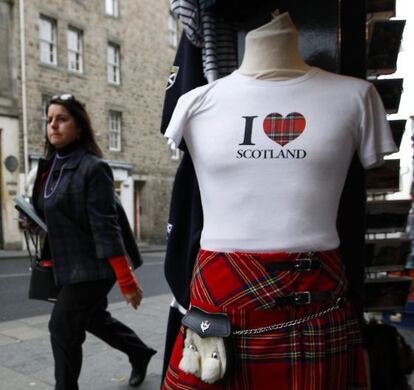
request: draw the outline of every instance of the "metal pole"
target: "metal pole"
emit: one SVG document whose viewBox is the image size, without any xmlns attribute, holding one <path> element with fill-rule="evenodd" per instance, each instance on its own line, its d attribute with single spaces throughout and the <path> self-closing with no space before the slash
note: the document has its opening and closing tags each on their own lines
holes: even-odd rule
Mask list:
<svg viewBox="0 0 414 390">
<path fill-rule="evenodd" d="M 29 170 L 28 142 L 28 135 L 27 112 L 27 106 L 26 83 L 26 64 L 25 41 L 25 27 L 24 4 L 24 0 L 19 0 L 19 8 L 20 30 L 20 42 L 21 76 L 21 93 L 22 97 L 21 101 L 22 105 L 22 115 L 23 137 L 24 170 L 25 180 L 26 181 Z"/>
</svg>

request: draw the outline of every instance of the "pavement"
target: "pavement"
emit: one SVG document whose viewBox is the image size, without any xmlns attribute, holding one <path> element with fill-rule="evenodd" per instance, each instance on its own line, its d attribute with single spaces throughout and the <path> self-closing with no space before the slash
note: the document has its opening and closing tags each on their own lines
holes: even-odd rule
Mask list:
<svg viewBox="0 0 414 390">
<path fill-rule="evenodd" d="M 28 318 L 4 322 L 0 322 L 0 390 L 54 390 L 54 385 L 53 359 L 49 339 L 48 325 L 49 315 L 43 315 Z M 113 316 L 135 330 L 142 340 L 150 346 L 158 351 L 149 364 L 146 379 L 139 389 L 144 390 L 154 390 L 160 388 L 166 325 L 171 297 L 168 293 L 143 299 L 137 312 L 123 302 L 110 304 L 109 310 Z M 128 385 L 130 366 L 126 355 L 112 348 L 91 334 L 87 334 L 83 349 L 83 364 L 79 384 L 81 390 L 110 390 L 131 389 Z"/>
<path fill-rule="evenodd" d="M 0 390 L 54 390 L 54 363 L 49 338 L 48 325 L 49 315 L 42 315 L 12 321 L 0 322 Z M 166 327 L 169 309 L 172 298 L 169 294 L 165 294 L 144 298 L 138 310 L 134 310 L 124 302 L 109 304 L 109 310 L 113 316 L 135 330 L 142 340 L 150 346 L 158 351 L 149 364 L 146 379 L 139 389 L 144 390 L 155 390 L 160 388 Z M 108 390 L 133 389 L 127 386 L 131 368 L 126 355 L 112 348 L 91 334 L 87 334 L 83 349 L 83 362 L 79 385 L 81 390 Z M 11 250 L 0 250 L 0 259 L 19 259 L 28 257 L 27 251 Z M 140 251 L 144 253 L 165 251 L 165 246 L 139 244 Z"/>
<path fill-rule="evenodd" d="M 42 315 L 10 321 L 0 322 L 0 390 L 54 390 L 53 358 L 49 340 L 48 323 L 49 315 Z M 166 327 L 170 303 L 172 299 L 170 293 L 144 298 L 138 310 L 134 310 L 123 302 L 109 304 L 109 310 L 114 317 L 128 325 L 150 346 L 158 351 L 149 364 L 146 379 L 139 389 L 144 390 L 158 390 L 160 387 Z M 130 366 L 126 355 L 112 348 L 91 334 L 87 334 L 83 349 L 84 358 L 79 384 L 81 390 L 122 390 L 133 389 L 128 386 Z M 410 345 L 414 348 L 414 326 L 405 326 L 404 322 L 395 324 Z M 10 251 L 0 250 L 0 258 L 27 258 L 27 251 Z M 143 253 L 164 251 L 166 247 L 158 246 L 141 245 L 140 249 Z M 414 389 L 414 374 L 409 379 Z"/>
<path fill-rule="evenodd" d="M 4 322 L 0 322 L 0 390 L 54 390 L 53 358 L 49 340 L 48 323 L 49 315 L 43 315 Z M 171 294 L 164 294 L 143 299 L 139 309 L 135 311 L 123 302 L 109 304 L 109 310 L 114 317 L 128 325 L 150 346 L 158 351 L 149 364 L 146 379 L 138 389 L 143 390 L 160 390 L 166 326 L 171 298 Z M 112 348 L 91 334 L 87 334 L 83 349 L 84 359 L 79 384 L 81 390 L 133 390 L 128 385 L 130 366 L 126 355 Z M 401 332 L 409 343 L 414 347 L 414 333 L 412 329 L 399 328 Z M 412 375 L 409 383 L 414 383 Z"/>
</svg>

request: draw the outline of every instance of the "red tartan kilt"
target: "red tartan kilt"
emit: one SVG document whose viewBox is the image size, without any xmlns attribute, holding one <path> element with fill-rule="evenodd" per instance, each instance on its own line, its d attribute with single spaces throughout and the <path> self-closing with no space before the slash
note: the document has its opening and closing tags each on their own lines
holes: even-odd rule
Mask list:
<svg viewBox="0 0 414 390">
<path fill-rule="evenodd" d="M 235 374 L 224 384 L 205 384 L 193 375 L 186 374 L 178 368 L 182 355 L 183 341 L 183 328 L 178 335 L 162 389 L 249 390 L 367 390 L 365 361 L 361 342 L 359 324 L 349 302 L 343 308 L 333 310 L 322 316 L 298 325 L 256 335 L 233 337 L 237 356 Z M 229 313 L 233 330 L 257 328 L 297 319 L 333 306 L 335 301 L 297 306 L 292 305 L 278 306 L 274 304 L 275 298 L 299 291 L 331 291 L 338 297 L 344 296 L 346 291 L 346 281 L 343 269 L 336 251 L 320 252 L 318 256 L 323 264 L 323 268 L 306 272 L 283 271 L 276 273 L 268 273 L 263 265 L 267 262 L 294 260 L 301 254 L 261 254 L 221 253 L 201 250 L 195 267 L 191 287 L 191 304 L 212 311 L 223 311 Z"/>
</svg>

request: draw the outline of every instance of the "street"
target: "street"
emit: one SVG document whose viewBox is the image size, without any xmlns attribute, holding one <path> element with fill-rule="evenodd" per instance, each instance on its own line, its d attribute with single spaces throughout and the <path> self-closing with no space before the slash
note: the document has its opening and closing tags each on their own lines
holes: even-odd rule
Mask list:
<svg viewBox="0 0 414 390">
<path fill-rule="evenodd" d="M 28 259 L 0 259 L 0 322 L 13 320 L 51 313 L 51 304 L 46 302 L 31 300 L 27 299 L 30 272 Z M 169 293 L 169 288 L 165 280 L 163 264 L 165 252 L 142 253 L 144 261 L 144 265 L 135 271 L 136 276 L 144 291 L 144 298 Z M 123 299 L 116 284 L 109 295 L 109 303 L 121 302 Z"/>
<path fill-rule="evenodd" d="M 25 390 L 29 388 L 45 390 L 52 390 L 54 386 L 53 361 L 47 327 L 52 304 L 27 299 L 27 291 L 29 279 L 28 259 L 0 259 L 0 389 Z M 142 386 L 142 390 L 152 390 L 159 389 L 163 359 L 163 354 L 168 313 L 171 296 L 164 278 L 163 266 L 164 252 L 143 253 L 144 265 L 135 272 L 145 292 L 145 298 L 139 310 L 135 311 L 123 303 L 117 285 L 110 293 L 110 311 L 112 315 L 132 328 L 150 345 L 159 351 L 149 366 L 147 378 Z M 84 347 L 84 365 L 80 379 L 81 389 L 102 390 L 127 389 L 129 367 L 125 356 L 120 352 L 112 349 L 95 337 L 88 334 Z M 414 345 L 414 332 L 410 329 L 399 329 L 410 345 Z"/>
</svg>

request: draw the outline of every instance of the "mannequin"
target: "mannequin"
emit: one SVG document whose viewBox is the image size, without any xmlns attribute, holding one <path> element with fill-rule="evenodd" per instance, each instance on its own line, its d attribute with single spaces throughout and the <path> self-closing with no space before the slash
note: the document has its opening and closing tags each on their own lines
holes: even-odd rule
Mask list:
<svg viewBox="0 0 414 390">
<path fill-rule="evenodd" d="M 327 72 L 305 64 L 297 49 L 297 33 L 288 14 L 282 14 L 247 35 L 245 56 L 241 67 L 229 76 L 193 90 L 180 97 L 165 135 L 178 145 L 184 138 L 195 167 L 203 209 L 203 226 L 198 257 L 194 269 L 190 290 L 190 305 L 208 313 L 224 313 L 228 315 L 236 348 L 237 375 L 229 375 L 227 385 L 216 382 L 210 387 L 194 373 L 204 369 L 182 359 L 185 339 L 190 353 L 199 350 L 183 328 L 178 336 L 164 383 L 164 389 L 188 389 L 289 390 L 293 388 L 339 390 L 354 388 L 366 390 L 366 374 L 358 320 L 351 303 L 347 298 L 347 282 L 338 248 L 340 243 L 336 223 L 339 201 L 352 157 L 357 151 L 364 167 L 369 168 L 379 163 L 384 155 L 396 151 L 380 97 L 373 86 L 366 81 Z"/>
<path fill-rule="evenodd" d="M 242 63 L 239 68 L 239 72 L 244 75 L 258 79 L 269 80 L 284 80 L 294 78 L 303 75 L 309 71 L 311 67 L 305 63 L 298 50 L 298 32 L 289 15 L 287 12 L 280 14 L 277 8 L 272 14 L 272 20 L 268 23 L 256 29 L 250 31 L 246 36 L 245 51 Z M 168 139 L 167 144 L 172 150 L 176 150 L 178 146 L 172 139 Z"/>
<path fill-rule="evenodd" d="M 256 29 L 249 32 L 246 36 L 245 51 L 242 63 L 239 69 L 240 73 L 257 79 L 274 80 L 283 80 L 300 76 L 309 71 L 310 66 L 305 63 L 298 50 L 298 33 L 288 13 L 279 14 L 278 10 L 272 13 L 273 20 L 266 24 Z"/>
</svg>

